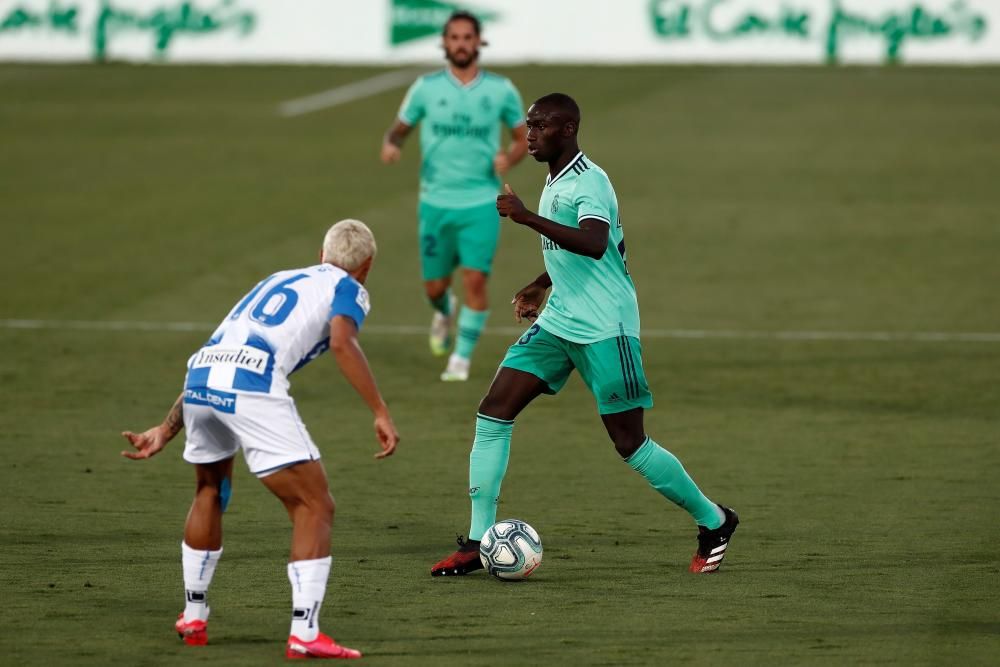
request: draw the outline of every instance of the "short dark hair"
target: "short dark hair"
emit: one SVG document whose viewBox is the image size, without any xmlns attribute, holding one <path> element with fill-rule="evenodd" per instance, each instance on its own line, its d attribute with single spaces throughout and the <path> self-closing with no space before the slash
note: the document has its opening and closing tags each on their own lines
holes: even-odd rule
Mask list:
<svg viewBox="0 0 1000 667">
<path fill-rule="evenodd" d="M 442 37 L 446 36 L 448 28 L 453 21 L 460 20 L 465 20 L 471 23 L 477 36 L 481 36 L 481 23 L 478 17 L 466 10 L 457 10 L 452 13 L 444 24 L 442 30 Z"/>
<path fill-rule="evenodd" d="M 552 108 L 557 111 L 561 112 L 573 120 L 579 125 L 581 114 L 579 107 L 575 100 L 567 94 L 561 93 L 550 93 L 536 100 L 535 104 Z"/>
</svg>

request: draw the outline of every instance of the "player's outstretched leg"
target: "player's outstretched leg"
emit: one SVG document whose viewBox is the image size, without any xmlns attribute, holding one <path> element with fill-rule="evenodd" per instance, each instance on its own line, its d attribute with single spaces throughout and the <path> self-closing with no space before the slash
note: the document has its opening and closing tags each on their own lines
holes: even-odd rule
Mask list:
<svg viewBox="0 0 1000 667">
<path fill-rule="evenodd" d="M 283 502 L 293 523 L 292 544 L 288 575 L 292 590 L 293 612 L 289 638 L 286 645 L 286 658 L 361 658 L 361 652 L 340 645 L 330 637 L 320 632 L 319 617 L 332 561 L 330 554 L 330 536 L 335 507 L 329 491 L 325 471 L 318 459 L 293 465 L 261 478 L 266 487 Z"/>
<path fill-rule="evenodd" d="M 515 418 L 525 406 L 542 392 L 546 385 L 537 377 L 525 372 L 502 367 L 497 374 L 487 395 L 480 404 L 477 416 L 475 440 L 470 454 L 469 477 L 469 494 L 471 502 L 471 517 L 468 540 L 458 539 L 459 549 L 432 566 L 431 576 L 449 576 L 464 575 L 483 568 L 479 555 L 479 543 L 482 536 L 495 521 L 497 502 L 509 459 L 510 443 Z"/>
<path fill-rule="evenodd" d="M 666 498 L 687 511 L 695 519 L 699 530 L 698 539 L 699 545 L 689 569 L 695 573 L 708 573 L 718 569 L 725 555 L 728 544 L 739 522 L 736 512 L 710 501 L 698 487 L 675 456 L 660 446 L 644 433 L 642 408 L 636 408 L 625 412 L 602 415 L 602 419 L 619 453 L 630 466 L 645 478 L 651 487 Z"/>
<path fill-rule="evenodd" d="M 486 530 L 495 522 L 496 504 L 509 458 L 510 441 L 514 424 L 513 420 L 501 419 L 477 413 L 475 437 L 469 464 L 469 494 L 471 502 L 471 521 L 467 541 L 458 537 L 459 548 L 452 554 L 434 565 L 431 571 L 432 576 L 446 576 L 463 575 L 483 568 L 479 555 L 479 543 Z"/>
<path fill-rule="evenodd" d="M 230 495 L 230 483 L 233 458 L 218 462 L 196 465 L 196 492 L 185 524 L 184 539 L 182 543 L 182 567 L 185 590 L 185 609 L 178 616 L 175 626 L 178 635 L 186 644 L 195 646 L 207 644 L 207 622 L 210 612 L 207 601 L 207 592 L 222 553 L 222 516 Z"/>
</svg>

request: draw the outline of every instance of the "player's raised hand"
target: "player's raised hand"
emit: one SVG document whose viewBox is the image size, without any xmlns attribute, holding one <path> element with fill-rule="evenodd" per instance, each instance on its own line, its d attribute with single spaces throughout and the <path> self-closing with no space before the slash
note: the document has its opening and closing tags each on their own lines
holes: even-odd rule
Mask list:
<svg viewBox="0 0 1000 667">
<path fill-rule="evenodd" d="M 499 215 L 509 218 L 515 222 L 521 223 L 525 220 L 528 213 L 529 213 L 523 203 L 513 190 L 509 184 L 504 184 L 504 194 L 498 195 L 496 204 Z"/>
<path fill-rule="evenodd" d="M 383 164 L 390 164 L 398 162 L 401 158 L 401 148 L 387 141 L 382 144 L 380 157 Z"/>
<path fill-rule="evenodd" d="M 162 450 L 170 439 L 163 425 L 159 425 L 138 434 L 128 431 L 122 432 L 122 436 L 127 439 L 136 451 L 122 451 L 121 456 L 134 460 L 148 459 Z"/>
<path fill-rule="evenodd" d="M 400 439 L 400 437 L 389 414 L 387 412 L 376 415 L 374 423 L 374 429 L 382 451 L 375 454 L 375 459 L 380 459 L 385 458 L 393 454 Z"/>
<path fill-rule="evenodd" d="M 519 324 L 524 319 L 533 320 L 537 318 L 547 290 L 534 282 L 521 290 L 515 295 L 511 302 L 514 306 L 514 313 L 515 319 Z"/>
</svg>

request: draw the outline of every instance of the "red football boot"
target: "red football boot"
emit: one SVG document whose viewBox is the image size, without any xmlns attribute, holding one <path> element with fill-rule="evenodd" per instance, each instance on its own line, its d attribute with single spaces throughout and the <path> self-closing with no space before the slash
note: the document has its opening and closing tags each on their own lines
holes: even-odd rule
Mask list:
<svg viewBox="0 0 1000 667">
<path fill-rule="evenodd" d="M 293 636 L 289 637 L 286 647 L 286 658 L 293 659 L 354 659 L 363 657 L 361 652 L 338 644 L 335 640 L 320 632 L 316 638 L 308 642 Z"/>
<path fill-rule="evenodd" d="M 459 549 L 444 559 L 432 566 L 431 575 L 435 577 L 442 576 L 458 576 L 467 574 L 484 568 L 480 558 L 479 548 L 480 542 L 476 540 L 465 540 L 462 536 L 458 536 L 457 542 Z"/>
<path fill-rule="evenodd" d="M 190 622 L 185 622 L 183 612 L 179 614 L 178 619 L 175 624 L 175 628 L 179 636 L 186 644 L 194 646 L 202 646 L 207 644 L 207 622 L 200 620 L 194 620 Z"/>
</svg>

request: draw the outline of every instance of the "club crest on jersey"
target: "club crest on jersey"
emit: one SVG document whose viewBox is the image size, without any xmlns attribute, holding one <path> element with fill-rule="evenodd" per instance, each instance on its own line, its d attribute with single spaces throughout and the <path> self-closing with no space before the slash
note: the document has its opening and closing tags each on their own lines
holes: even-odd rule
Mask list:
<svg viewBox="0 0 1000 667">
<path fill-rule="evenodd" d="M 482 109 L 486 112 L 490 112 L 492 108 L 492 103 L 488 97 L 484 97 L 481 102 Z"/>
<path fill-rule="evenodd" d="M 558 212 L 560 206 L 558 194 L 553 199 L 550 207 L 550 211 L 554 214 Z"/>
</svg>

